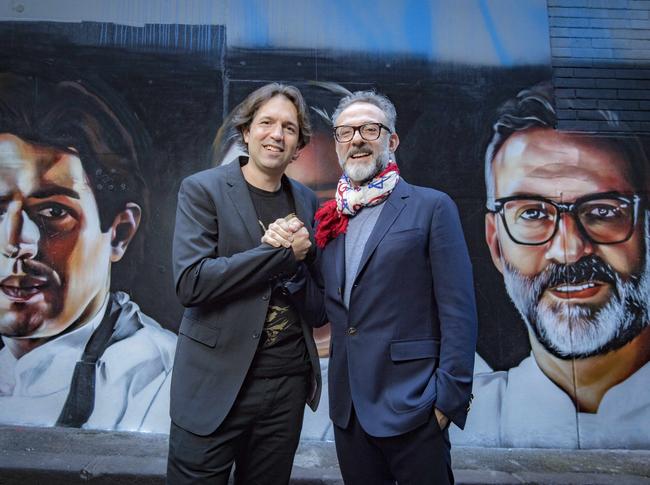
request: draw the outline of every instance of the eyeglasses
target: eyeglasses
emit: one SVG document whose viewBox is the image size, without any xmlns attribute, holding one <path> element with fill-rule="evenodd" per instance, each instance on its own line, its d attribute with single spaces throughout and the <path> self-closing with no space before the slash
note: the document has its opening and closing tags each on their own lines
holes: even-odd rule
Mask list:
<svg viewBox="0 0 650 485">
<path fill-rule="evenodd" d="M 526 196 L 515 196 L 496 199 L 493 208 L 488 211 L 500 214 L 509 237 L 516 243 L 524 245 L 543 245 L 552 239 L 557 232 L 562 212 L 572 215 L 581 234 L 594 244 L 615 244 L 627 241 L 633 233 L 639 211 L 640 195 L 623 196 L 618 193 L 603 193 L 590 195 L 579 198 L 574 203 L 558 203 L 542 197 Z"/>
<path fill-rule="evenodd" d="M 388 133 L 392 133 L 392 130 L 386 126 L 380 123 L 368 123 L 358 126 L 350 126 L 342 125 L 334 127 L 333 131 L 336 141 L 340 143 L 345 143 L 351 141 L 354 137 L 356 131 L 359 131 L 361 138 L 367 141 L 372 141 L 376 140 L 380 137 L 382 129 L 385 129 Z"/>
</svg>

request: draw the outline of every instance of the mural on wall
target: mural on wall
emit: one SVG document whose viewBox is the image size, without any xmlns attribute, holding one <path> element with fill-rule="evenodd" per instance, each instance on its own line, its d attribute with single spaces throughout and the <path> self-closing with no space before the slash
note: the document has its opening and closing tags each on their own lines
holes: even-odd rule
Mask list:
<svg viewBox="0 0 650 485">
<path fill-rule="evenodd" d="M 176 341 L 174 330 L 176 306 L 147 305 L 153 313 L 142 311 L 138 303 L 159 299 L 156 283 L 173 293 L 163 274 L 169 257 L 145 230 L 167 234 L 173 222 L 165 224 L 169 216 L 158 218 L 160 208 L 175 203 L 164 199 L 177 188 L 173 170 L 192 170 L 191 164 L 205 163 L 209 138 L 203 141 L 202 157 L 192 143 L 202 130 L 178 123 L 172 139 L 165 139 L 165 123 L 183 111 L 174 109 L 179 102 L 162 98 L 166 90 L 181 95 L 180 87 L 191 88 L 194 64 L 147 51 L 147 44 L 129 52 L 110 44 L 110 27 L 92 25 L 106 45 L 99 47 L 71 41 L 83 31 L 79 27 L 34 23 L 4 29 L 6 41 L 15 48 L 11 56 L 3 55 L 0 79 L 0 325 L 3 347 L 0 351 L 0 423 L 7 424 L 169 432 L 169 387 Z M 207 69 L 193 81 L 200 80 L 201 91 L 187 93 L 180 104 L 208 121 L 220 105 L 220 85 L 211 86 L 211 73 L 219 69 Z M 31 29 L 31 43 L 20 42 Z M 117 55 L 126 64 L 116 67 L 114 61 Z M 173 80 L 157 83 L 173 72 Z M 210 110 L 200 106 L 209 97 Z M 158 173 L 168 174 L 159 185 Z M 154 96 L 138 97 L 147 90 Z M 83 64 L 86 58 L 94 59 L 91 65 Z"/>
<path fill-rule="evenodd" d="M 274 80 L 297 85 L 312 108 L 313 138 L 287 173 L 314 189 L 322 200 L 332 196 L 340 171 L 326 114 L 331 114 L 344 90 L 376 89 L 392 99 L 398 110 L 397 129 L 401 142 L 396 158 L 407 181 L 444 190 L 457 202 L 473 263 L 480 323 L 474 398 L 466 430 L 451 429 L 455 445 L 649 448 L 647 291 L 648 229 L 646 220 L 647 140 L 626 136 L 592 136 L 557 132 L 552 90 L 546 2 L 470 1 L 397 4 L 380 0 L 373 15 L 348 4 L 309 2 L 294 13 L 305 17 L 305 27 L 288 31 L 281 13 L 298 7 L 282 0 L 272 13 L 261 2 L 254 17 L 230 1 L 226 25 L 146 25 L 142 27 L 105 23 L 1 22 L 0 41 L 11 48 L 0 53 L 0 315 L 0 423 L 168 432 L 168 379 L 181 312 L 171 278 L 171 245 L 178 185 L 184 176 L 223 161 L 223 153 L 211 145 L 224 116 L 255 88 Z M 306 410 L 302 439 L 333 439 L 325 394 L 316 413 Z M 329 334 L 319 328 L 317 337 L 323 370 L 327 374 Z M 602 112 L 603 118 L 617 131 L 616 113 Z"/>
<path fill-rule="evenodd" d="M 474 401 L 465 432 L 452 434 L 457 443 L 486 446 L 517 447 L 646 448 L 650 445 L 650 392 L 645 384 L 650 376 L 650 334 L 648 306 L 650 301 L 649 247 L 647 209 L 648 158 L 640 141 L 627 133 L 614 112 L 601 110 L 602 120 L 609 125 L 608 135 L 557 132 L 551 83 L 543 83 L 522 91 L 500 108 L 485 155 L 486 198 L 485 237 L 494 265 L 502 275 L 507 293 L 527 327 L 532 351 L 521 363 L 507 370 L 479 373 L 475 376 Z"/>
<path fill-rule="evenodd" d="M 0 78 L 0 326 L 4 347 L 0 352 L 2 419 L 5 423 L 120 429 L 162 430 L 166 426 L 170 375 L 176 337 L 171 331 L 165 330 L 123 292 L 110 292 L 111 265 L 119 263 L 139 228 L 146 193 L 132 136 L 109 105 L 90 92 L 84 84 L 73 81 L 54 82 L 33 76 L 4 73 Z"/>
</svg>

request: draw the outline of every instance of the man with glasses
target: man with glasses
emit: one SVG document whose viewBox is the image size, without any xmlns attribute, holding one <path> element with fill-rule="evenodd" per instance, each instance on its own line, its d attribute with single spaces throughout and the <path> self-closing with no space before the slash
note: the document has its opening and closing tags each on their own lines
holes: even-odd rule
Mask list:
<svg viewBox="0 0 650 485">
<path fill-rule="evenodd" d="M 647 160 L 636 138 L 594 136 L 556 131 L 551 86 L 541 85 L 522 92 L 502 108 L 485 160 L 487 195 L 486 238 L 494 264 L 503 275 L 508 293 L 527 326 L 533 354 L 509 371 L 477 375 L 475 410 L 468 424 L 469 436 L 458 436 L 459 442 L 507 447 L 553 446 L 590 448 L 617 447 L 646 448 L 650 443 L 650 363 L 650 329 L 648 325 L 648 306 L 650 294 L 647 207 Z M 603 113 L 609 131 L 623 130 L 612 113 Z"/>
<path fill-rule="evenodd" d="M 400 141 L 395 130 L 396 113 L 394 105 L 384 96 L 368 91 L 354 93 L 342 99 L 333 115 L 336 150 L 343 173 L 337 187 L 336 199 L 328 202 L 317 212 L 316 242 L 322 249 L 320 260 L 324 284 L 325 306 L 332 332 L 329 366 L 329 401 L 339 462 L 345 484 L 453 484 L 447 427 L 451 421 L 463 427 L 471 398 L 473 358 L 477 326 L 471 266 L 457 210 L 449 196 L 436 190 L 410 185 L 399 174 L 394 155 Z"/>
</svg>

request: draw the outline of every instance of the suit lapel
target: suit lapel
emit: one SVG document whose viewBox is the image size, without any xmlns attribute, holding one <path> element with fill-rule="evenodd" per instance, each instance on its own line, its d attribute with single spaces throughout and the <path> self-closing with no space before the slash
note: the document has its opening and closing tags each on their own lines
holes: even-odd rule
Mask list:
<svg viewBox="0 0 650 485">
<path fill-rule="evenodd" d="M 407 184 L 404 181 L 400 180 L 386 201 L 384 206 L 371 233 L 365 246 L 355 279 L 362 271 L 376 248 L 405 206 L 405 200 L 408 196 Z"/>
<path fill-rule="evenodd" d="M 238 214 L 239 214 L 248 233 L 254 245 L 259 244 L 261 236 L 261 228 L 258 221 L 258 217 L 254 208 L 247 185 L 243 176 L 239 162 L 236 160 L 227 165 L 227 182 L 230 189 L 228 193 Z"/>
<path fill-rule="evenodd" d="M 345 234 L 341 234 L 329 242 L 323 250 L 322 258 L 323 272 L 334 272 L 334 280 L 336 287 L 336 292 L 341 302 L 343 301 L 343 290 L 345 282 Z"/>
<path fill-rule="evenodd" d="M 314 243 L 312 223 L 314 214 L 307 210 L 307 202 L 304 197 L 303 193 L 292 179 L 287 177 L 290 183 L 290 187 L 296 210 L 296 215 L 300 221 L 304 223 L 310 235 L 310 239 L 312 240 L 312 244 Z"/>
<path fill-rule="evenodd" d="M 338 286 L 337 291 L 342 301 L 343 295 L 342 296 L 345 274 L 345 236 L 343 233 L 330 242 L 331 248 L 328 247 L 328 251 L 332 251 L 335 259 L 335 273 L 336 281 Z M 309 232 L 313 244 L 315 244 L 313 230 L 311 225 L 314 214 L 307 210 L 308 206 L 302 191 L 293 180 L 289 178 L 291 188 L 296 208 L 296 214 L 300 220 L 304 222 Z"/>
<path fill-rule="evenodd" d="M 336 280 L 338 284 L 338 292 L 339 296 L 343 301 L 343 290 L 345 283 L 345 235 L 341 233 L 337 238 L 333 240 L 331 244 L 335 244 L 335 247 L 333 249 L 335 252 L 335 262 Z"/>
</svg>

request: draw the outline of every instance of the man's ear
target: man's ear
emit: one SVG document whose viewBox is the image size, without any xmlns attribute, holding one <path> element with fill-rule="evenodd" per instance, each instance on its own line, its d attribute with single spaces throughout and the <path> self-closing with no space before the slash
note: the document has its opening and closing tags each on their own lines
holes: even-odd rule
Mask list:
<svg viewBox="0 0 650 485">
<path fill-rule="evenodd" d="M 499 272 L 503 273 L 503 267 L 501 257 L 502 254 L 498 237 L 496 214 L 490 212 L 485 215 L 485 238 L 491 254 L 492 260 Z"/>
<path fill-rule="evenodd" d="M 394 153 L 399 145 L 400 140 L 399 140 L 397 133 L 392 133 L 389 138 L 389 144 L 388 146 L 390 153 Z"/>
<path fill-rule="evenodd" d="M 298 148 L 294 153 L 291 159 L 291 163 L 292 162 L 298 159 L 302 150 L 302 148 Z"/>
<path fill-rule="evenodd" d="M 249 134 L 250 130 L 249 127 L 244 127 L 241 132 L 244 143 L 247 147 L 249 139 Z"/>
<path fill-rule="evenodd" d="M 111 262 L 117 262 L 122 258 L 130 242 L 137 232 L 141 219 L 141 210 L 140 206 L 134 203 L 127 203 L 124 209 L 117 214 L 114 219 L 110 229 L 111 235 Z"/>
</svg>

